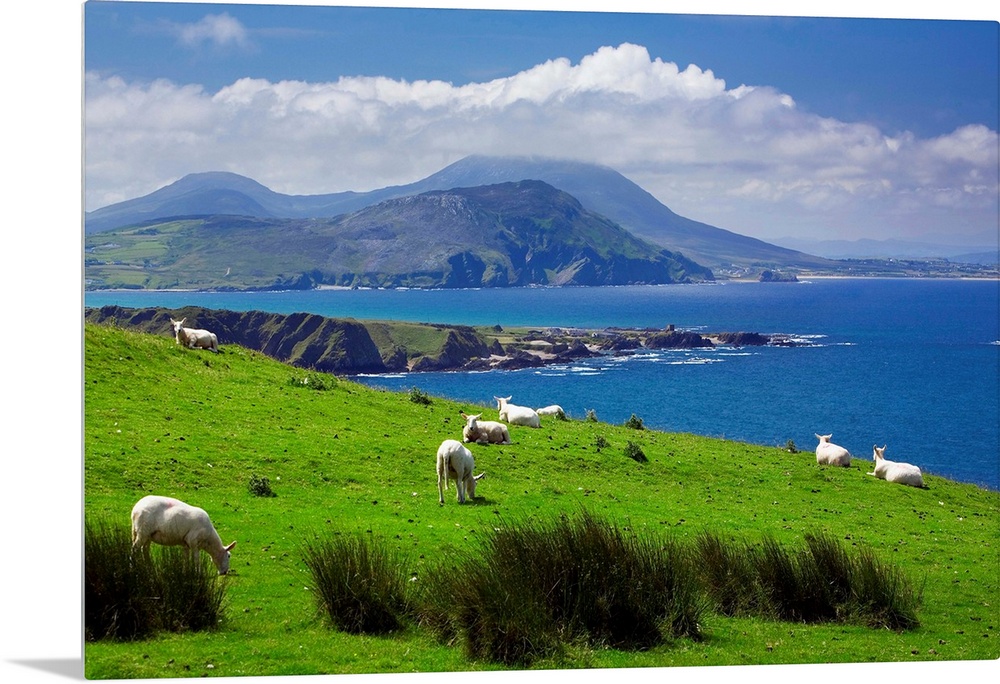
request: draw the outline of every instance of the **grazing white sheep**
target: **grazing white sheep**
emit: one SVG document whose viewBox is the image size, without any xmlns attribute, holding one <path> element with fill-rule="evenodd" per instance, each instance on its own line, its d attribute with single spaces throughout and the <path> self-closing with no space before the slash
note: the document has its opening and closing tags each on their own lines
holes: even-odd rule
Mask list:
<svg viewBox="0 0 1000 684">
<path fill-rule="evenodd" d="M 207 330 L 187 328 L 183 327 L 183 323 L 187 319 L 183 317 L 180 321 L 170 320 L 174 330 L 176 343 L 182 346 L 190 349 L 201 348 L 207 349 L 215 353 L 219 351 L 217 335 Z"/>
<path fill-rule="evenodd" d="M 553 415 L 563 419 L 567 417 L 561 406 L 557 405 L 550 405 L 535 410 L 539 416 L 546 415 Z"/>
<path fill-rule="evenodd" d="M 815 434 L 819 441 L 815 451 L 817 463 L 821 465 L 828 465 L 848 467 L 851 461 L 851 455 L 847 449 L 831 442 L 832 434 L 826 435 Z"/>
<path fill-rule="evenodd" d="M 458 503 L 464 503 L 467 497 L 474 500 L 477 482 L 484 477 L 485 473 L 476 476 L 472 475 L 475 467 L 473 455 L 462 443 L 452 439 L 447 439 L 442 442 L 437 452 L 437 462 L 436 466 L 438 482 L 439 498 L 439 503 L 444 504 L 443 490 L 447 488 L 447 482 L 449 478 L 455 480 L 456 484 Z"/>
<path fill-rule="evenodd" d="M 531 408 L 516 405 L 509 403 L 511 397 L 502 398 L 494 396 L 494 399 L 497 401 L 500 420 L 508 423 L 512 425 L 518 425 L 532 427 L 536 428 L 540 427 L 540 420 L 538 414 Z"/>
<path fill-rule="evenodd" d="M 494 443 L 499 444 L 510 444 L 511 442 L 507 426 L 500 422 L 479 420 L 481 414 L 473 415 L 468 415 L 464 413 L 459 414 L 467 421 L 463 429 L 463 442 L 474 442 L 484 444 Z"/>
<path fill-rule="evenodd" d="M 132 549 L 146 552 L 151 542 L 166 546 L 185 546 L 197 558 L 200 550 L 208 552 L 221 575 L 227 574 L 230 564 L 230 552 L 237 542 L 223 546 L 221 539 L 204 510 L 170 497 L 150 495 L 144 497 L 137 502 L 131 511 L 132 531 Z"/>
<path fill-rule="evenodd" d="M 891 461 L 884 458 L 883 454 L 886 446 L 879 448 L 873 445 L 874 471 L 868 474 L 887 481 L 926 489 L 919 467 L 908 463 Z"/>
</svg>

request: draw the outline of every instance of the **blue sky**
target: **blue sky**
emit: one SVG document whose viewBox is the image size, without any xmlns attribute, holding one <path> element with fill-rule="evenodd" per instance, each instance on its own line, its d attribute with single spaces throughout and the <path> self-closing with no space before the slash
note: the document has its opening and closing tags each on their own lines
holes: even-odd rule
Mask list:
<svg viewBox="0 0 1000 684">
<path fill-rule="evenodd" d="M 88 210 L 150 192 L 190 172 L 225 169 L 251 177 L 278 191 L 295 194 L 363 190 L 415 181 L 468 154 L 537 154 L 605 164 L 627 175 L 682 215 L 760 238 L 893 238 L 975 245 L 991 244 L 997 216 L 998 24 L 993 19 L 853 18 L 665 14 L 605 11 L 611 3 L 560 3 L 586 11 L 539 11 L 89 1 L 85 6 L 85 205 Z"/>
<path fill-rule="evenodd" d="M 407 80 L 438 79 L 458 85 L 508 76 L 560 55 L 577 61 L 602 46 L 628 42 L 646 46 L 651 54 L 684 66 L 693 62 L 731 84 L 768 85 L 793 95 L 801 108 L 845 121 L 874 121 L 891 133 L 908 130 L 921 135 L 944 134 L 963 124 L 981 123 L 996 129 L 998 105 L 998 25 L 991 21 L 644 14 L 618 12 L 461 10 L 261 5 L 92 2 L 86 4 L 86 67 L 137 79 L 167 78 L 182 83 L 199 83 L 213 91 L 245 76 L 279 80 L 325 81 L 340 75 L 388 76 Z M 245 28 L 245 41 L 226 44 L 204 35 L 200 41 L 178 41 L 180 27 L 198 24 L 207 14 L 229 14 Z"/>
</svg>

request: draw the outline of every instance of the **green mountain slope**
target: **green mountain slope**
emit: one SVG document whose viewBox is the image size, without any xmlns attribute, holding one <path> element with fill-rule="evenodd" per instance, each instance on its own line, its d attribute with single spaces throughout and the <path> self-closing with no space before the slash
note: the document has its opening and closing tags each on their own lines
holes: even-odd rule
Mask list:
<svg viewBox="0 0 1000 684">
<path fill-rule="evenodd" d="M 383 201 L 432 191 L 538 179 L 571 194 L 587 208 L 611 219 L 640 238 L 712 268 L 838 268 L 838 262 L 769 243 L 677 215 L 640 186 L 610 168 L 601 165 L 540 157 L 497 157 L 472 154 L 423 179 L 406 185 L 387 187 L 365 192 L 346 192 L 318 195 L 286 195 L 274 192 L 252 180 L 235 174 L 219 172 L 191 174 L 150 194 L 89 212 L 84 219 L 86 234 L 180 216 L 234 214 L 262 217 L 306 218 L 330 217 L 356 211 Z"/>
<path fill-rule="evenodd" d="M 462 409 L 495 418 L 495 407 L 433 399 L 429 405 L 349 382 L 301 371 L 235 345 L 221 355 L 182 349 L 166 337 L 89 324 L 84 329 L 84 518 L 127 526 L 130 507 L 146 493 L 170 494 L 206 509 L 226 542 L 237 540 L 226 585 L 225 619 L 216 631 L 174 634 L 132 643 L 85 643 L 85 670 L 90 679 L 467 670 L 490 667 L 464 659 L 460 646 L 444 645 L 415 627 L 388 638 L 353 636 L 331 630 L 316 611 L 301 553 L 303 542 L 340 533 L 372 535 L 405 555 L 408 574 L 418 582 L 432 562 L 476 549 L 477 540 L 500 520 L 545 519 L 586 509 L 637 531 L 691 539 L 704 530 L 753 540 L 769 534 L 781 543 L 800 544 L 805 533 L 826 531 L 849 545 L 863 545 L 898 566 L 924 588 L 919 630 L 900 633 L 841 624 L 796 624 L 707 615 L 703 642 L 680 641 L 637 652 L 582 648 L 533 665 L 539 668 L 996 659 L 998 494 L 929 475 L 927 490 L 896 486 L 866 475 L 872 463 L 857 459 L 850 468 L 819 468 L 812 453 L 790 454 L 781 449 L 583 421 L 544 419 L 541 429 L 511 427 L 511 446 L 473 446 L 478 471 L 487 471 L 474 504 L 458 506 L 453 487 L 442 507 L 437 500 L 434 455 L 443 438 L 460 438 Z M 252 476 L 268 478 L 277 497 L 253 497 L 247 486 Z M 624 454 L 629 441 L 639 446 L 650 461 L 640 464 Z"/>
<path fill-rule="evenodd" d="M 386 201 L 334 219 L 275 219 L 229 216 L 194 218 L 90 235 L 86 239 L 86 274 L 93 287 L 174 287 L 235 289 L 306 288 L 321 285 L 360 287 L 493 287 L 535 285 L 617 285 L 637 283 L 661 284 L 713 278 L 710 271 L 687 259 L 640 240 L 607 219 L 584 209 L 574 198 L 540 181 L 523 182 L 428 193 Z"/>
</svg>

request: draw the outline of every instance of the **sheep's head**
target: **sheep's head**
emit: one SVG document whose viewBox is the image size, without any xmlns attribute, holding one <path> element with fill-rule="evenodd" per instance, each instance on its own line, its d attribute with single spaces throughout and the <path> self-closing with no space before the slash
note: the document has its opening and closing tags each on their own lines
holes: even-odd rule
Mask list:
<svg viewBox="0 0 1000 684">
<path fill-rule="evenodd" d="M 218 562 L 218 571 L 220 575 L 225 575 L 229 572 L 230 564 L 231 551 L 235 546 L 237 541 L 234 541 L 227 546 L 223 547 L 223 553 Z"/>
<path fill-rule="evenodd" d="M 182 327 L 184 322 L 185 322 L 186 318 L 182 318 L 181 320 L 177 321 L 170 319 L 173 329 L 175 333 L 179 332 Z"/>
<path fill-rule="evenodd" d="M 466 493 L 469 498 L 475 498 L 475 493 L 477 484 L 479 480 L 485 477 L 486 473 L 484 472 L 476 476 L 466 479 Z"/>
<path fill-rule="evenodd" d="M 821 444 L 829 443 L 832 437 L 832 433 L 827 435 L 821 435 L 817 434 L 815 435 Z"/>
<path fill-rule="evenodd" d="M 887 445 L 885 445 L 881 448 L 879 448 L 875 445 L 873 445 L 873 457 L 876 463 L 884 459 L 884 451 Z"/>
</svg>

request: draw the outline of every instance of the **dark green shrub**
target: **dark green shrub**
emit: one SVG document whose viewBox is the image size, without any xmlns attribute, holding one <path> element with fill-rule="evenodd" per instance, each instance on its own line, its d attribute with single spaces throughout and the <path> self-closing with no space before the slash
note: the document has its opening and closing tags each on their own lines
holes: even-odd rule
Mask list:
<svg viewBox="0 0 1000 684">
<path fill-rule="evenodd" d="M 592 409 L 587 409 L 586 411 L 585 420 L 589 422 L 598 422 L 598 419 L 596 415 L 596 410 Z"/>
<path fill-rule="evenodd" d="M 916 611 L 920 596 L 898 568 L 881 562 L 868 547 L 861 547 L 852 553 L 837 540 L 827 534 L 807 534 L 805 548 L 793 553 L 769 537 L 756 545 L 743 541 L 724 542 L 711 533 L 702 533 L 695 542 L 702 582 L 717 611 L 727 616 L 748 615 L 799 622 L 842 622 L 894 629 L 909 629 L 918 626 Z"/>
<path fill-rule="evenodd" d="M 86 525 L 84 544 L 84 621 L 86 639 L 90 641 L 105 639 L 132 640 L 146 637 L 156 631 L 155 612 L 151 603 L 155 595 L 156 575 L 150 557 L 139 554 L 131 559 L 131 540 L 129 530 L 122 526 L 113 526 L 102 522 Z"/>
<path fill-rule="evenodd" d="M 251 495 L 261 497 L 275 497 L 278 495 L 272 490 L 268 477 L 260 477 L 253 473 L 250 478 L 248 486 L 248 490 Z"/>
<path fill-rule="evenodd" d="M 597 450 L 599 451 L 604 448 L 609 448 L 610 444 L 606 438 L 602 435 L 597 435 L 594 440 L 594 444 Z"/>
<path fill-rule="evenodd" d="M 874 628 L 886 628 L 894 630 L 907 630 L 919 627 L 919 620 L 915 611 L 921 602 L 922 590 L 916 589 L 898 567 L 881 561 L 869 547 L 863 546 L 858 551 L 853 564 L 851 579 L 852 603 L 852 620 Z"/>
<path fill-rule="evenodd" d="M 786 443 L 785 448 L 786 452 L 794 454 L 799 452 L 795 443 L 791 438 Z"/>
<path fill-rule="evenodd" d="M 207 554 L 201 554 L 197 560 L 183 548 L 174 547 L 163 549 L 157 564 L 160 592 L 162 599 L 159 617 L 160 629 L 176 632 L 205 630 L 216 626 L 222 617 L 224 597 L 225 580 L 219 578 L 217 569 L 210 561 Z"/>
<path fill-rule="evenodd" d="M 362 535 L 341 535 L 307 544 L 303 550 L 304 561 L 310 571 L 313 582 L 312 590 L 321 611 L 326 614 L 335 628 L 350 633 L 381 634 L 401 629 L 408 607 L 405 595 L 406 578 L 403 573 L 404 564 L 399 556 L 383 544 Z"/>
<path fill-rule="evenodd" d="M 225 586 L 205 553 L 196 561 L 185 549 L 155 547 L 147 553 L 132 553 L 129 527 L 101 522 L 87 523 L 85 530 L 84 615 L 86 640 L 116 639 L 129 640 L 145 638 L 159 631 L 196 631 L 215 627 L 222 618 Z"/>
<path fill-rule="evenodd" d="M 646 649 L 672 637 L 700 637 L 700 621 L 705 605 L 689 551 L 674 542 L 658 542 L 624 531 L 586 512 L 574 519 L 564 516 L 550 526 L 531 521 L 497 529 L 481 540 L 481 549 L 457 563 L 434 568 L 420 594 L 420 621 L 448 640 L 463 639 L 468 656 L 519 666 L 558 653 L 566 644 L 582 640 L 597 647 L 606 646 L 623 649 Z"/>
<path fill-rule="evenodd" d="M 644 452 L 639 445 L 629 440 L 624 451 L 625 455 L 634 460 L 641 463 L 648 462 L 648 459 Z"/>
<path fill-rule="evenodd" d="M 430 405 L 432 401 L 429 395 L 415 386 L 411 388 L 409 395 L 409 400 L 415 403 L 425 405 Z"/>
<path fill-rule="evenodd" d="M 716 534 L 704 532 L 695 539 L 695 552 L 700 561 L 699 565 L 701 580 L 707 593 L 713 599 L 715 610 L 721 614 L 729 617 L 752 614 L 760 614 L 766 610 L 763 595 L 758 584 L 754 580 L 756 569 L 751 551 L 744 544 L 723 542 Z"/>
<path fill-rule="evenodd" d="M 637 417 L 634 413 L 631 416 L 624 424 L 625 427 L 638 430 L 645 430 L 642 418 Z"/>
</svg>

